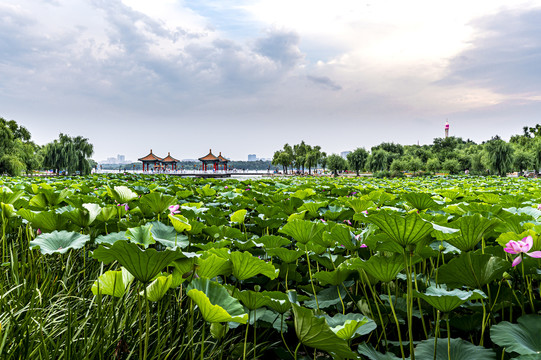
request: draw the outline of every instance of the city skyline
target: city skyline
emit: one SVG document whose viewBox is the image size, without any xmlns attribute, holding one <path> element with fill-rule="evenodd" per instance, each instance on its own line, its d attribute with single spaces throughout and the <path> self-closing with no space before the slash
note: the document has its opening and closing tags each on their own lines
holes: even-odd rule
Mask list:
<svg viewBox="0 0 541 360">
<path fill-rule="evenodd" d="M 292 3 L 282 0 L 183 1 L 157 0 L 151 3 L 143 0 L 7 0 L 0 4 L 0 49 L 4 55 L 0 69 L 0 116 L 26 127 L 40 146 L 57 138 L 59 133 L 86 137 L 94 146 L 94 160 L 105 159 L 112 154 L 123 154 L 134 162 L 151 148 L 157 153 L 189 158 L 204 156 L 209 148 L 221 150 L 230 159 L 244 159 L 255 152 L 262 158 L 269 158 L 286 143 L 319 145 L 329 154 L 390 142 L 404 144 L 429 144 L 437 137 L 444 137 L 445 120 L 450 120 L 450 134 L 480 143 L 498 134 L 505 139 L 522 132 L 522 126 L 535 126 L 541 110 L 540 60 L 541 54 L 541 1 L 463 1 L 442 3 L 425 0 L 364 2 L 346 1 L 330 2 L 301 0 Z"/>
</svg>

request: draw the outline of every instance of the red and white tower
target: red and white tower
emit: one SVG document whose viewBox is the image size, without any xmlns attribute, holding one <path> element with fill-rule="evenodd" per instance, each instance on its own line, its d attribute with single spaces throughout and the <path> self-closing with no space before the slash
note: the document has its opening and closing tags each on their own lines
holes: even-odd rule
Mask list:
<svg viewBox="0 0 541 360">
<path fill-rule="evenodd" d="M 446 121 L 445 130 L 445 138 L 448 138 L 449 134 L 449 123 L 450 122 Z"/>
</svg>

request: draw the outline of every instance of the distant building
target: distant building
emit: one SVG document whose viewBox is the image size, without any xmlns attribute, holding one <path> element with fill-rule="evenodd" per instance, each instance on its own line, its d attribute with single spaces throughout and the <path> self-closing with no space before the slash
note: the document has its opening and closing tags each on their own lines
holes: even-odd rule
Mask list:
<svg viewBox="0 0 541 360">
<path fill-rule="evenodd" d="M 256 154 L 249 154 L 248 157 L 248 161 L 257 161 L 257 157 Z"/>
<path fill-rule="evenodd" d="M 347 155 L 351 153 L 351 151 L 344 151 L 340 153 L 340 156 L 345 159 L 347 159 Z"/>
<path fill-rule="evenodd" d="M 449 123 L 450 122 L 446 121 L 445 130 L 445 138 L 448 138 L 449 134 Z"/>
<path fill-rule="evenodd" d="M 120 165 L 121 164 L 126 162 L 125 157 L 125 155 L 117 155 L 117 161 Z"/>
</svg>

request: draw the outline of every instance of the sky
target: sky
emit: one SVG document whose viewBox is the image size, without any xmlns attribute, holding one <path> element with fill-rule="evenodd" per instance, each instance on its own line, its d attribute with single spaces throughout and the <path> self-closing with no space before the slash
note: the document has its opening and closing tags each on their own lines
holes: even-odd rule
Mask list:
<svg viewBox="0 0 541 360">
<path fill-rule="evenodd" d="M 0 117 L 16 121 L 30 131 L 34 141 L 42 146 L 63 134 L 86 137 L 94 146 L 94 159 L 98 161 L 121 154 L 134 161 L 152 151 L 159 156 L 170 154 L 178 159 L 193 159 L 206 155 L 211 150 L 233 160 L 246 160 L 249 153 L 268 159 L 286 143 L 318 145 L 329 154 L 390 142 L 405 144 L 429 144 L 437 137 L 443 137 L 446 119 L 450 124 L 450 135 L 481 142 L 498 135 L 505 139 L 541 122 L 541 1 L 462 0 L 446 1 L 422 0 L 333 0 L 2 0 L 0 4 Z"/>
</svg>

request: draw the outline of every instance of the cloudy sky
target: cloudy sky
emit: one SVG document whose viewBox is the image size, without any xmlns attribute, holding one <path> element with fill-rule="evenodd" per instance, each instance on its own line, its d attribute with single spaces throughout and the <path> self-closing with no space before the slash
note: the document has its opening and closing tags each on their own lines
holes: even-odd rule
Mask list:
<svg viewBox="0 0 541 360">
<path fill-rule="evenodd" d="M 96 161 L 121 154 L 134 161 L 152 150 L 163 157 L 169 152 L 178 159 L 203 157 L 211 149 L 233 159 L 246 159 L 249 153 L 265 158 L 284 145 L 305 141 L 332 154 L 389 141 L 405 144 L 426 143 L 443 136 L 446 118 L 451 123 L 451 134 L 480 142 L 498 134 L 506 139 L 541 121 L 541 1 L 460 0 L 448 1 L 420 0 L 333 0 L 1 0 L 0 5 L 0 117 L 16 121 L 29 129 L 36 143 L 45 144 L 62 133 L 87 137 L 94 144 Z"/>
</svg>

